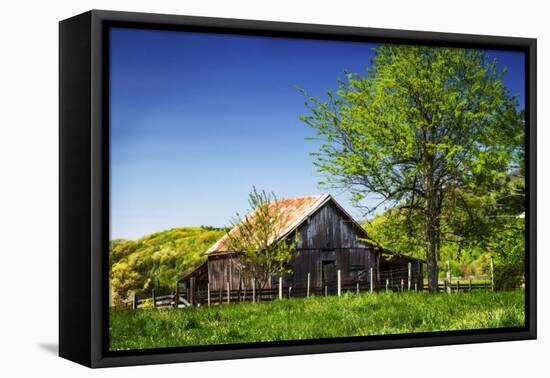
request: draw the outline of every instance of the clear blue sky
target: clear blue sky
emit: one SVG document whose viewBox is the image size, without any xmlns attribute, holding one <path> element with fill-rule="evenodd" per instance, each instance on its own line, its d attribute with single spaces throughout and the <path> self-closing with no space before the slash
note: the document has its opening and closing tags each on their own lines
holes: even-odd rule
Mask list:
<svg viewBox="0 0 550 378">
<path fill-rule="evenodd" d="M 179 32 L 126 29 L 111 29 L 111 238 L 135 239 L 150 233 L 175 227 L 204 225 L 223 226 L 238 211 L 242 213 L 247 209 L 247 196 L 252 186 L 275 192 L 279 198 L 327 192 L 316 185 L 319 179 L 308 153 L 316 150 L 316 142 L 304 140 L 314 132 L 299 120 L 300 115 L 306 113 L 303 95 L 296 90 L 296 85 L 318 97 L 335 88 L 344 71 L 363 72 L 370 63 L 374 44 L 244 36 L 234 36 Z M 498 59 L 500 67 L 508 66 L 505 83 L 513 93 L 518 93 L 522 105 L 524 92 L 523 54 L 511 52 L 490 52 L 490 56 Z M 331 193 L 356 217 L 360 214 L 349 205 L 346 194 Z"/>
</svg>

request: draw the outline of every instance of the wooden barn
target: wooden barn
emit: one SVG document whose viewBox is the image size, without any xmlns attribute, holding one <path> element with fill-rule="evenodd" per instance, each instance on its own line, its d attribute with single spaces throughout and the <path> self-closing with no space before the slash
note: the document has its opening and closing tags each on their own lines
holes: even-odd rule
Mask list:
<svg viewBox="0 0 550 378">
<path fill-rule="evenodd" d="M 292 273 L 283 278 L 283 287 L 304 288 L 309 276 L 310 286 L 319 288 L 324 287 L 335 288 L 339 270 L 342 286 L 363 285 L 369 288 L 372 274 L 374 289 L 387 288 L 398 290 L 410 282 L 420 290 L 422 286 L 422 260 L 384 250 L 366 241 L 367 237 L 366 231 L 329 194 L 282 199 L 277 203 L 285 221 L 275 243 L 285 240 L 296 241 L 296 250 L 291 262 Z M 228 236 L 226 235 L 216 242 L 206 253 L 208 261 L 178 281 L 195 290 L 202 290 L 209 284 L 211 290 L 224 290 L 228 285 L 231 290 L 251 287 L 251 282 L 241 275 L 240 262 L 240 252 L 227 250 Z M 279 277 L 273 277 L 268 286 L 274 287 L 278 285 Z"/>
</svg>

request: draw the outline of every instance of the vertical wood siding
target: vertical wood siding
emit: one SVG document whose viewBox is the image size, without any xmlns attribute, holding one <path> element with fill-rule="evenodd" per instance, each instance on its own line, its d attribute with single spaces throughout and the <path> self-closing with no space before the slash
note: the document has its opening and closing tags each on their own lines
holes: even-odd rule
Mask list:
<svg viewBox="0 0 550 378">
<path fill-rule="evenodd" d="M 323 281 L 323 262 L 328 263 L 334 261 L 335 269 L 341 271 L 342 282 L 356 281 L 369 278 L 364 273 L 372 267 L 376 268 L 376 262 L 374 248 L 370 245 L 360 240 L 364 235 L 350 219 L 335 205 L 330 200 L 298 228 L 299 240 L 297 244 L 297 254 L 292 263 L 293 276 L 286 279 L 298 288 L 305 285 L 308 273 L 311 273 L 311 284 L 315 286 L 321 286 L 327 283 Z"/>
</svg>

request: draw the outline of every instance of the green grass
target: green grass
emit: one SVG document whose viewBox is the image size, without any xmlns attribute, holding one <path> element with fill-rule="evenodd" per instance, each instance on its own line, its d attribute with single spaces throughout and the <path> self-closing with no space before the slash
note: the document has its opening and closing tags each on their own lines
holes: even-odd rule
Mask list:
<svg viewBox="0 0 550 378">
<path fill-rule="evenodd" d="M 155 309 L 110 313 L 110 350 L 121 350 L 252 342 L 264 342 L 286 340 L 310 339 L 423 332 L 524 326 L 524 294 L 522 289 L 510 292 L 492 292 L 484 291 L 468 293 L 439 294 L 413 293 L 346 294 L 341 297 L 313 297 L 306 299 L 294 299 L 255 304 L 240 304 L 195 308 L 163 310 Z"/>
</svg>

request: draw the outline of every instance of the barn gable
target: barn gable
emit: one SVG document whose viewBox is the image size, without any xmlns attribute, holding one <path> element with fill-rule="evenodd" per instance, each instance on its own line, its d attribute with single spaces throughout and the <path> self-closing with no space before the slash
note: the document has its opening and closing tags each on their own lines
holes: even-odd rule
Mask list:
<svg viewBox="0 0 550 378">
<path fill-rule="evenodd" d="M 297 249 L 321 249 L 350 248 L 359 247 L 364 248 L 367 246 L 365 242 L 360 240 L 367 238 L 367 232 L 329 195 L 321 206 L 314 210 L 297 226 L 299 237 Z M 296 229 L 293 229 L 288 232 L 292 235 Z"/>
</svg>

